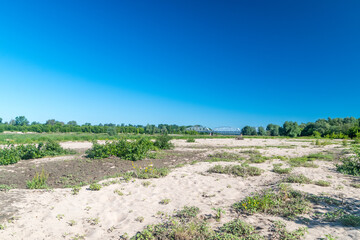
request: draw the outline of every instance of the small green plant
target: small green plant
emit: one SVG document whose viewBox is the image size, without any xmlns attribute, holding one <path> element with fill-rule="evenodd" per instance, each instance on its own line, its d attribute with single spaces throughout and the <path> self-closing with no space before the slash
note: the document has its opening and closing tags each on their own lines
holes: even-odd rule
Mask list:
<svg viewBox="0 0 360 240">
<path fill-rule="evenodd" d="M 306 227 L 302 227 L 297 229 L 294 231 L 290 232 L 286 230 L 286 224 L 280 221 L 275 221 L 273 226 L 272 227 L 272 231 L 273 233 L 271 237 L 272 237 L 272 239 L 292 240 L 302 239 L 303 235 L 304 237 L 307 232 L 307 228 Z"/>
<path fill-rule="evenodd" d="M 221 208 L 213 208 L 211 209 L 215 211 L 215 218 L 218 223 L 221 219 L 223 213 L 224 214 L 226 213 L 225 210 L 224 210 Z"/>
<path fill-rule="evenodd" d="M 6 226 L 5 224 L 3 225 L 4 224 L 0 224 L 0 230 L 5 230 Z"/>
<path fill-rule="evenodd" d="M 158 136 L 155 141 L 154 146 L 159 148 L 160 149 L 172 149 L 174 146 L 170 141 L 172 138 L 166 134 L 165 134 Z"/>
<path fill-rule="evenodd" d="M 351 183 L 350 186 L 356 188 L 360 188 L 360 183 Z"/>
<path fill-rule="evenodd" d="M 163 199 L 158 203 L 165 205 L 169 204 L 171 200 L 169 199 Z"/>
<path fill-rule="evenodd" d="M 151 185 L 151 182 L 150 181 L 146 181 L 141 183 L 144 187 L 147 187 Z"/>
<path fill-rule="evenodd" d="M 348 226 L 356 227 L 360 227 L 360 216 L 356 215 L 348 214 L 343 215 L 340 219 L 340 221 L 343 225 Z"/>
<path fill-rule="evenodd" d="M 284 182 L 291 183 L 309 184 L 312 182 L 310 179 L 305 176 L 301 174 L 295 175 L 295 174 L 293 175 L 289 175 L 286 179 L 285 177 Z"/>
<path fill-rule="evenodd" d="M 58 214 L 56 217 L 59 221 L 63 219 L 64 218 L 64 214 Z"/>
<path fill-rule="evenodd" d="M 87 221 L 90 225 L 98 225 L 100 222 L 99 218 L 88 218 Z"/>
<path fill-rule="evenodd" d="M 189 138 L 185 141 L 189 143 L 194 143 L 195 142 L 195 138 Z"/>
<path fill-rule="evenodd" d="M 45 173 L 44 169 L 42 169 L 41 173 L 36 173 L 32 180 L 28 181 L 27 182 L 26 184 L 28 189 L 46 189 L 48 188 L 47 184 L 47 180 L 49 176 L 49 174 Z"/>
<path fill-rule="evenodd" d="M 92 183 L 89 187 L 89 190 L 94 191 L 99 191 L 100 190 L 102 186 L 100 184 L 96 183 Z"/>
<path fill-rule="evenodd" d="M 289 174 L 292 170 L 292 168 L 281 168 L 282 164 L 273 164 L 273 170 L 275 173 L 282 174 Z"/>
<path fill-rule="evenodd" d="M 81 189 L 81 187 L 79 186 L 73 186 L 72 191 L 72 195 L 76 195 L 80 193 L 79 192 Z"/>
<path fill-rule="evenodd" d="M 69 226 L 74 226 L 78 223 L 74 220 L 70 220 L 68 223 Z"/>
<path fill-rule="evenodd" d="M 330 186 L 332 184 L 330 182 L 323 180 L 319 180 L 314 182 L 315 184 L 316 185 L 326 187 Z"/>
<path fill-rule="evenodd" d="M 120 196 L 123 196 L 125 194 L 123 193 L 118 189 L 117 189 L 113 191 L 115 192 L 113 193 L 115 193 Z"/>
<path fill-rule="evenodd" d="M 333 236 L 330 234 L 325 234 L 325 238 L 322 239 L 325 240 L 336 240 L 339 238 L 334 236 Z"/>
<path fill-rule="evenodd" d="M 181 219 L 188 219 L 195 218 L 200 211 L 198 207 L 192 206 L 184 206 L 184 208 L 183 209 L 176 212 L 176 217 L 180 218 Z"/>
<path fill-rule="evenodd" d="M 134 220 L 139 222 L 140 222 L 140 223 L 144 221 L 144 217 L 140 216 L 138 217 Z"/>
</svg>

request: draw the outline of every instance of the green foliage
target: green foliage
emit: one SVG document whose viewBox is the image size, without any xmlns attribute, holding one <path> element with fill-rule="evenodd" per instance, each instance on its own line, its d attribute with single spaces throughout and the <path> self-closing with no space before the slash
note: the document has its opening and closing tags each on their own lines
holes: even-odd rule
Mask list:
<svg viewBox="0 0 360 240">
<path fill-rule="evenodd" d="M 247 135 L 249 136 L 253 135 L 257 135 L 256 129 L 255 127 L 245 126 L 246 127 L 242 128 L 241 132 L 243 135 Z"/>
<path fill-rule="evenodd" d="M 288 164 L 289 163 L 291 167 L 304 167 L 317 168 L 318 166 L 311 161 L 315 160 L 306 156 L 305 157 L 301 157 L 291 158 L 288 160 Z"/>
<path fill-rule="evenodd" d="M 169 169 L 164 167 L 160 168 L 153 167 L 153 166 L 151 163 L 149 166 L 145 167 L 140 167 L 135 164 L 133 164 L 133 167 L 134 171 L 132 172 L 130 172 L 132 178 L 133 177 L 141 179 L 158 178 L 163 177 L 168 175 L 170 171 Z"/>
<path fill-rule="evenodd" d="M 270 136 L 279 136 L 280 134 L 280 126 L 272 124 L 269 124 L 266 129 Z"/>
<path fill-rule="evenodd" d="M 144 159 L 147 155 L 148 151 L 153 148 L 152 142 L 147 138 L 141 138 L 133 141 L 129 141 L 125 139 L 120 140 L 112 142 L 107 142 L 103 145 L 96 143 L 98 142 L 93 142 L 93 147 L 85 152 L 88 158 L 97 159 L 107 158 L 111 156 L 115 156 L 125 160 L 135 161 Z"/>
<path fill-rule="evenodd" d="M 110 136 L 116 136 L 117 134 L 116 128 L 114 127 L 109 127 L 107 130 L 107 134 Z"/>
<path fill-rule="evenodd" d="M 282 130 L 281 128 L 282 134 L 282 135 L 292 137 L 296 137 L 300 135 L 301 133 L 301 129 L 298 124 L 297 122 L 287 121 L 283 124 Z"/>
<path fill-rule="evenodd" d="M 258 127 L 258 130 L 257 135 L 260 136 L 266 136 L 267 134 L 266 129 L 265 131 L 264 127 Z"/>
<path fill-rule="evenodd" d="M 320 186 L 327 187 L 331 185 L 331 183 L 327 181 L 323 180 L 317 180 L 319 181 L 315 181 L 314 184 Z"/>
<path fill-rule="evenodd" d="M 195 142 L 195 138 L 189 138 L 185 141 L 189 143 L 194 143 Z"/>
<path fill-rule="evenodd" d="M 30 189 L 46 189 L 48 188 L 47 184 L 47 180 L 49 176 L 49 174 L 45 173 L 44 169 L 42 169 L 41 173 L 36 173 L 32 180 L 28 181 L 27 182 L 27 188 Z"/>
<path fill-rule="evenodd" d="M 100 190 L 102 186 L 100 184 L 96 183 L 92 183 L 89 187 L 89 190 L 94 191 L 99 191 Z"/>
<path fill-rule="evenodd" d="M 274 224 L 272 231 L 274 232 L 272 235 L 272 239 L 291 240 L 300 240 L 307 232 L 307 228 L 305 227 L 301 227 L 291 232 L 287 231 L 286 228 L 286 224 L 280 221 L 275 221 Z"/>
<path fill-rule="evenodd" d="M 37 146 L 33 144 L 15 146 L 10 144 L 7 148 L 0 149 L 0 165 L 5 165 L 12 164 L 16 163 L 21 160 L 33 159 L 38 158 L 42 158 L 46 156 L 53 156 L 67 154 L 73 154 L 73 151 L 63 149 L 58 143 L 50 140 L 44 144 L 41 141 Z"/>
<path fill-rule="evenodd" d="M 360 147 L 356 146 L 355 145 L 352 149 L 355 154 L 356 155 L 345 158 L 341 159 L 342 164 L 337 164 L 336 166 L 338 171 L 342 173 L 356 176 L 360 176 Z"/>
<path fill-rule="evenodd" d="M 225 166 L 217 165 L 209 169 L 208 172 L 213 173 L 227 174 L 244 177 L 253 176 L 259 176 L 264 172 L 261 169 L 244 164 L 240 165 L 231 165 Z"/>
<path fill-rule="evenodd" d="M 155 141 L 154 146 L 158 147 L 160 149 L 172 149 L 174 146 L 170 141 L 172 138 L 166 134 L 165 134 L 158 136 Z"/>
<path fill-rule="evenodd" d="M 273 170 L 275 173 L 282 174 L 289 174 L 292 170 L 292 168 L 281 168 L 282 164 L 273 164 Z"/>
<path fill-rule="evenodd" d="M 297 174 L 299 175 L 290 175 L 282 181 L 289 183 L 293 183 L 308 184 L 312 182 L 311 179 L 308 178 L 302 174 Z"/>
<path fill-rule="evenodd" d="M 225 161 L 223 162 L 239 161 L 244 159 L 243 157 L 238 154 L 234 153 L 224 152 L 217 152 L 213 154 L 210 154 L 207 156 L 211 158 L 207 161 L 210 162 L 218 162 Z"/>
<path fill-rule="evenodd" d="M 356 227 L 360 227 L 360 216 L 356 215 L 348 214 L 343 215 L 340 219 L 340 221 L 343 225 L 347 226 Z"/>
<path fill-rule="evenodd" d="M 197 207 L 193 206 L 183 206 L 185 207 L 181 210 L 178 210 L 176 213 L 176 217 L 177 217 L 183 220 L 183 221 L 187 221 L 191 219 L 196 217 L 200 211 L 201 210 Z"/>
<path fill-rule="evenodd" d="M 277 191 L 272 190 L 264 191 L 259 193 L 255 193 L 253 196 L 247 197 L 243 200 L 233 205 L 234 211 L 241 212 L 250 214 L 259 213 L 266 213 L 271 215 L 275 215 L 292 218 L 293 217 L 300 214 L 306 213 L 310 211 L 310 202 L 305 195 L 297 191 L 292 190 L 289 186 L 285 185 L 281 185 Z"/>
</svg>

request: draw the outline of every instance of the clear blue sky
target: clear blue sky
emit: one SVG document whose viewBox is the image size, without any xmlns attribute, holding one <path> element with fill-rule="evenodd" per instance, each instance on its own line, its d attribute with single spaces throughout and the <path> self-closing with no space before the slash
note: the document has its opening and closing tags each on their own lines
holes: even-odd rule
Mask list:
<svg viewBox="0 0 360 240">
<path fill-rule="evenodd" d="M 327 0 L 279 1 L 230 1 L 192 0 L 92 1 L 88 0 L 30 1 L 5 0 L 0 2 L 0 117 L 7 121 L 19 115 L 25 115 L 29 120 L 42 122 L 52 118 L 63 121 L 76 120 L 80 123 L 121 123 L 144 124 L 150 123 L 201 124 L 212 127 L 226 125 L 240 127 L 246 124 L 256 126 L 292 120 L 300 122 L 314 121 L 318 118 L 355 116 L 360 118 L 360 1 L 331 1 Z"/>
</svg>

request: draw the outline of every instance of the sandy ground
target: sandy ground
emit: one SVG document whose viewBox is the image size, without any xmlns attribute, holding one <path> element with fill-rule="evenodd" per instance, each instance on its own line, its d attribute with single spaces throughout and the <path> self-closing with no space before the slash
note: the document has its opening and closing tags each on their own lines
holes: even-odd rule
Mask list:
<svg viewBox="0 0 360 240">
<path fill-rule="evenodd" d="M 104 186 L 100 191 L 90 191 L 84 186 L 77 195 L 71 195 L 71 189 L 35 190 L 26 190 L 14 189 L 0 194 L 8 196 L 8 207 L 1 210 L 2 214 L 12 213 L 15 208 L 17 214 L 7 217 L 8 221 L 1 224 L 6 226 L 4 230 L 0 230 L 0 239 L 74 239 L 82 236 L 86 239 L 117 239 L 126 232 L 130 237 L 137 232 L 143 230 L 146 225 L 160 222 L 159 212 L 171 213 L 185 206 L 196 206 L 200 208 L 202 214 L 214 214 L 213 207 L 221 207 L 227 211 L 220 223 L 213 221 L 212 225 L 219 226 L 235 217 L 234 213 L 229 210 L 232 204 L 255 192 L 277 183 L 283 176 L 272 172 L 272 164 L 282 162 L 278 160 L 270 160 L 264 163 L 251 165 L 266 170 L 261 176 L 245 178 L 219 174 L 210 174 L 206 172 L 210 167 L 219 164 L 223 165 L 232 164 L 227 162 L 213 163 L 202 162 L 173 169 L 169 175 L 161 179 L 137 180 L 126 182 L 121 179 L 110 179 L 102 182 L 119 180 L 108 186 Z M 329 145 L 321 147 L 313 146 L 312 142 L 277 139 L 248 139 L 244 140 L 224 139 L 197 139 L 195 143 L 188 143 L 183 140 L 174 141 L 177 150 L 192 151 L 201 149 L 206 150 L 205 155 L 223 151 L 232 152 L 239 152 L 250 149 L 255 149 L 268 156 L 278 155 L 285 156 L 302 156 L 311 153 L 335 151 L 340 151 L 340 145 Z M 295 168 L 293 173 L 301 173 L 314 180 L 326 180 L 331 182 L 331 187 L 323 187 L 310 184 L 293 184 L 293 188 L 306 192 L 318 195 L 323 194 L 337 198 L 358 207 L 360 203 L 359 189 L 353 188 L 348 184 L 354 179 L 336 172 L 333 162 L 316 161 L 320 168 Z M 252 216 L 240 217 L 245 221 L 259 227 L 265 234 L 273 220 L 281 220 L 287 223 L 289 230 L 306 225 L 309 229 L 305 239 L 323 239 L 327 233 L 342 239 L 360 239 L 360 230 L 331 223 L 320 223 L 307 225 L 298 221 L 290 221 L 277 217 L 257 214 Z M 66 148 L 82 150 L 91 147 L 91 143 L 83 142 L 66 142 L 61 145 Z M 158 203 L 164 199 L 171 199 L 170 203 L 166 205 Z M 143 222 L 136 221 L 138 217 L 143 217 Z M 150 186 L 144 186 L 143 182 L 150 182 Z M 115 190 L 121 191 L 123 195 L 116 194 Z"/>
</svg>

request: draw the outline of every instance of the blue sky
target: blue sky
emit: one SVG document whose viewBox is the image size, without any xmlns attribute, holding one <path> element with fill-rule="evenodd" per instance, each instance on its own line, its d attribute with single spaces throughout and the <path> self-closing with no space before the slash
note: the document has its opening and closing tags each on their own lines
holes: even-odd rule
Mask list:
<svg viewBox="0 0 360 240">
<path fill-rule="evenodd" d="M 302 122 L 313 121 L 317 118 L 359 116 L 360 98 L 358 92 L 360 88 L 360 1 L 196 1 L 192 0 L 166 1 L 91 1 L 87 0 L 43 1 L 0 1 L 0 116 L 7 121 L 19 115 L 25 115 L 29 120 L 42 122 L 52 118 L 63 121 L 76 120 L 80 123 L 120 123 L 145 124 L 150 123 L 201 124 L 212 127 L 223 126 L 265 125 L 270 122 L 280 124 L 286 120 Z"/>
</svg>

